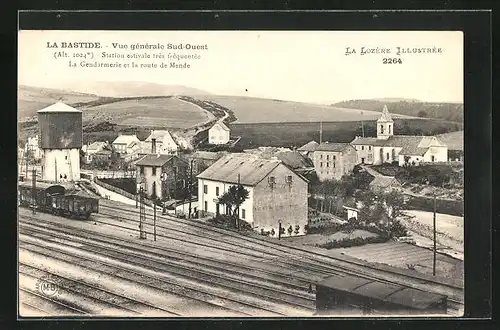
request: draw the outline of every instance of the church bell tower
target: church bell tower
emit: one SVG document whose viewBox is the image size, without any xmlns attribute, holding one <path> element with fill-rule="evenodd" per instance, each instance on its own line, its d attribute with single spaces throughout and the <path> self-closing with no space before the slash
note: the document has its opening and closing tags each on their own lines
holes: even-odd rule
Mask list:
<svg viewBox="0 0 500 330">
<path fill-rule="evenodd" d="M 384 106 L 381 117 L 377 120 L 377 138 L 380 139 L 387 139 L 393 135 L 394 122 L 393 121 L 386 105 L 384 105 Z"/>
</svg>

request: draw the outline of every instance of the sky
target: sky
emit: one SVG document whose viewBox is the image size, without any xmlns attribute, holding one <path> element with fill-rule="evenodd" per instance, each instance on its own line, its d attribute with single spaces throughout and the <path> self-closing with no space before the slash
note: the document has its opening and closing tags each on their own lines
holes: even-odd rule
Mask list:
<svg viewBox="0 0 500 330">
<path fill-rule="evenodd" d="M 317 103 L 330 103 L 344 100 L 378 98 L 408 98 L 431 102 L 463 102 L 463 33 L 457 31 L 257 31 L 19 31 L 18 72 L 19 84 L 50 88 L 70 88 L 76 84 L 83 85 L 98 81 L 118 82 L 123 81 L 140 81 L 171 85 L 183 85 L 222 95 L 238 95 Z M 170 64 L 169 54 L 200 56 L 186 61 L 191 68 L 159 68 L 161 63 Z M 183 50 L 131 50 L 131 45 L 146 44 L 183 45 Z M 103 58 L 103 53 L 124 55 L 161 54 L 165 59 L 151 59 Z M 99 42 L 102 49 L 62 48 L 62 42 Z M 396 54 L 397 47 L 410 48 L 441 49 L 441 53 Z M 114 63 L 129 64 L 128 68 L 109 68 L 81 67 L 81 63 Z M 377 53 L 361 54 L 361 47 L 368 49 L 390 49 L 391 53 Z M 157 68 L 132 68 L 132 61 L 136 64 L 157 64 Z M 398 63 L 384 64 L 384 58 L 396 58 Z M 207 49 L 187 50 L 185 45 L 194 45 Z M 113 43 L 127 45 L 127 49 L 114 49 Z M 355 54 L 346 55 L 346 47 L 357 50 Z M 83 53 L 87 58 L 73 57 Z M 70 60 L 77 67 L 69 67 Z M 64 51 L 68 57 L 59 57 Z"/>
</svg>

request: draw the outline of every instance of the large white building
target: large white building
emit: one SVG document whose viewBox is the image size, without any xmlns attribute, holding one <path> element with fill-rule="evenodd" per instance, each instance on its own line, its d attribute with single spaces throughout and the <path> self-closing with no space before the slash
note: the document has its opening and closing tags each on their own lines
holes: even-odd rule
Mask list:
<svg viewBox="0 0 500 330">
<path fill-rule="evenodd" d="M 397 162 L 399 166 L 403 166 L 404 164 L 417 165 L 421 163 L 444 162 L 448 161 L 448 147 L 434 136 L 414 136 L 394 135 L 394 122 L 385 105 L 383 111 L 377 122 L 377 137 L 357 137 L 350 143 L 356 148 L 357 154 L 357 163 L 380 165 L 380 164 Z"/>
<path fill-rule="evenodd" d="M 229 142 L 230 138 L 230 130 L 222 121 L 218 121 L 209 129 L 208 134 L 209 144 L 226 144 Z"/>
<path fill-rule="evenodd" d="M 121 154 L 122 155 L 131 154 L 136 152 L 140 149 L 141 145 L 140 146 L 140 141 L 135 134 L 129 135 L 124 134 L 120 134 L 112 143 L 113 147 L 117 153 Z"/>
<path fill-rule="evenodd" d="M 208 168 L 197 176 L 198 180 L 198 200 L 200 211 L 210 214 L 226 214 L 226 207 L 219 203 L 220 196 L 227 191 L 230 187 L 239 183 L 249 191 L 249 198 L 239 207 L 239 218 L 251 224 L 256 231 L 274 231 L 276 238 L 280 221 L 285 231 L 284 235 L 288 235 L 287 229 L 292 226 L 295 235 L 295 228 L 298 228 L 298 235 L 304 234 L 304 227 L 308 221 L 308 181 L 302 176 L 293 171 L 281 161 L 275 158 L 271 159 L 266 159 L 250 154 L 229 154 L 221 158 Z"/>
</svg>

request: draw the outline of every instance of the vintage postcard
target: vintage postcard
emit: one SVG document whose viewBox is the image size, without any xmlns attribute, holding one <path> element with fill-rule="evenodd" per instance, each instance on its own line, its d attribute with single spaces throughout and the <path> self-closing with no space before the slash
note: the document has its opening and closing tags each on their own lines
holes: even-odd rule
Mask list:
<svg viewBox="0 0 500 330">
<path fill-rule="evenodd" d="M 234 317 L 462 316 L 464 308 L 464 135 L 464 33 L 457 31 L 94 31 L 20 30 L 18 37 L 18 232 L 18 304 L 20 317 Z"/>
</svg>

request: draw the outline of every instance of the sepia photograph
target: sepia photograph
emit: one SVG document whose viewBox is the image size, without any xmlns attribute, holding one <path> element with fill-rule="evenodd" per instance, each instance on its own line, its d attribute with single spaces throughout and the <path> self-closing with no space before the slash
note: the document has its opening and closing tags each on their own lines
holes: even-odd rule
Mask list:
<svg viewBox="0 0 500 330">
<path fill-rule="evenodd" d="M 17 191 L 18 219 L 18 313 L 21 318 L 130 317 L 177 318 L 322 317 L 455 317 L 464 315 L 464 34 L 460 31 L 279 31 L 25 30 L 18 30 L 18 142 Z"/>
</svg>

